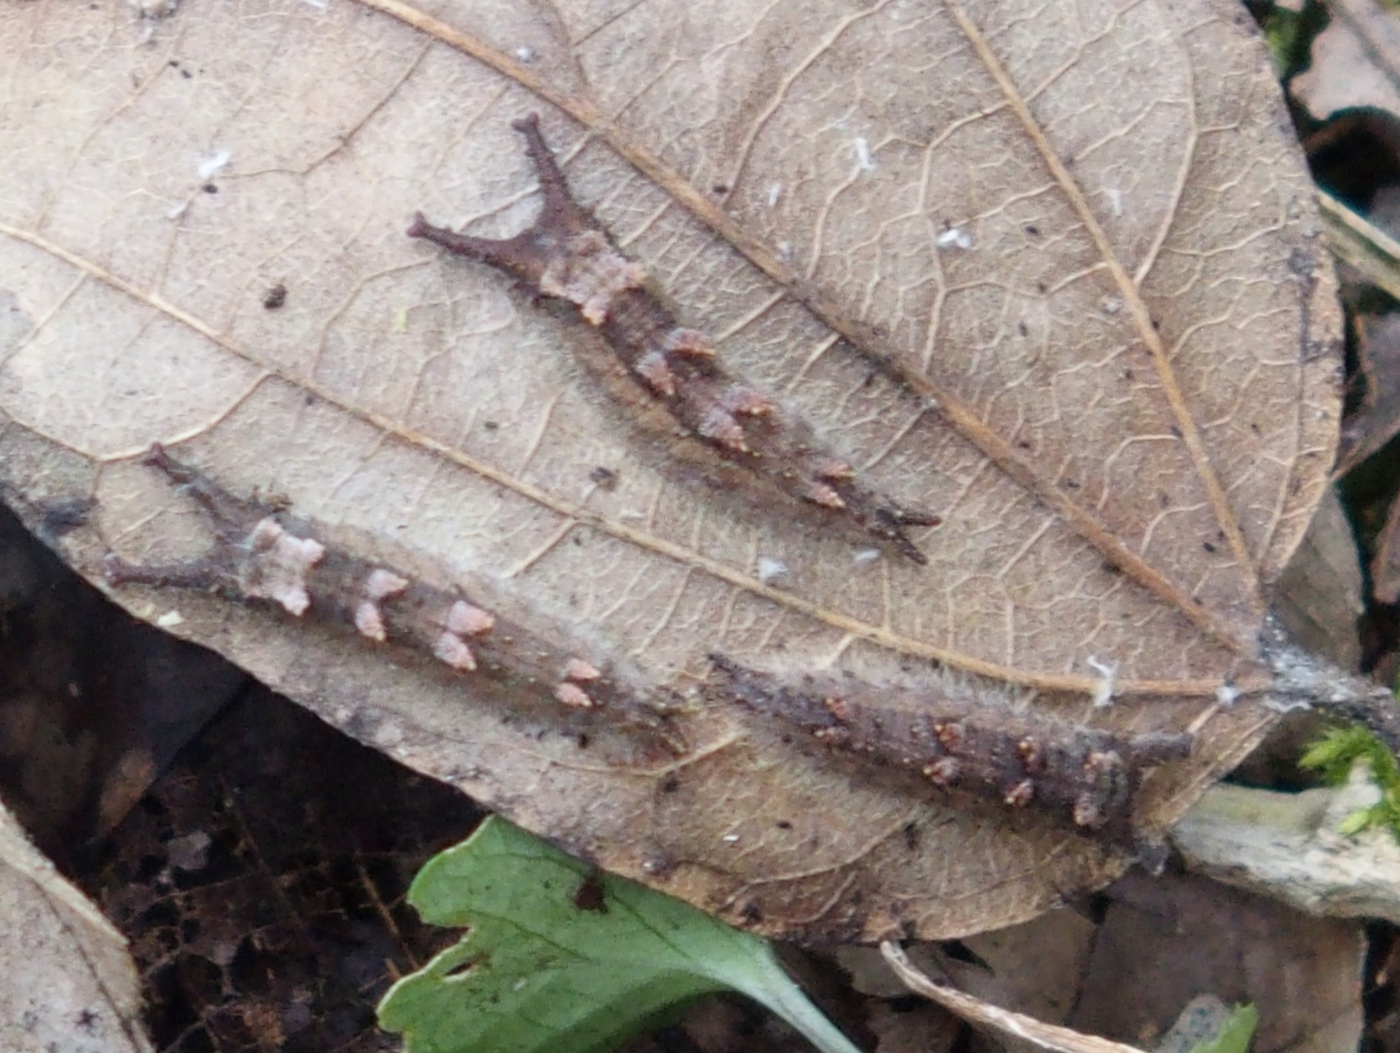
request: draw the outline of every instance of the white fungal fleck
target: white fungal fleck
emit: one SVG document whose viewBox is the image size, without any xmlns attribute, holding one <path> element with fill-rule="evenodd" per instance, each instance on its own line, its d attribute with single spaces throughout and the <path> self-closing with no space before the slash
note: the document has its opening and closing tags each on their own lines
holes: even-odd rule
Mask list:
<svg viewBox="0 0 1400 1053">
<path fill-rule="evenodd" d="M 1218 703 L 1224 708 L 1231 708 L 1239 698 L 1241 693 L 1239 689 L 1231 683 L 1227 681 L 1220 685 L 1216 692 L 1216 698 Z"/>
<path fill-rule="evenodd" d="M 521 63 L 530 64 L 535 60 L 536 56 L 535 50 L 527 45 L 520 45 L 514 51 L 515 56 Z"/>
<path fill-rule="evenodd" d="M 1305 711 L 1313 709 L 1311 703 L 1302 699 L 1289 699 L 1265 698 L 1262 703 L 1264 707 L 1276 713 L 1284 714 L 1301 710 Z"/>
<path fill-rule="evenodd" d="M 871 154 L 868 140 L 863 137 L 858 137 L 853 141 L 857 156 L 858 168 L 862 171 L 874 171 L 875 165 Z"/>
<path fill-rule="evenodd" d="M 1122 297 L 1116 296 L 1105 296 L 1101 301 L 1101 310 L 1107 315 L 1115 315 L 1123 308 L 1123 301 Z"/>
<path fill-rule="evenodd" d="M 769 208 L 775 208 L 781 196 L 782 188 L 782 183 L 772 183 L 769 188 L 767 201 Z"/>
<path fill-rule="evenodd" d="M 188 210 L 189 202 L 188 201 L 179 204 L 171 208 L 167 213 L 167 218 L 173 220 L 178 219 Z"/>
<path fill-rule="evenodd" d="M 231 152 L 225 148 L 210 156 L 201 160 L 197 167 L 197 172 L 200 179 L 205 180 L 209 179 L 225 167 L 231 159 Z"/>
<path fill-rule="evenodd" d="M 149 19 L 161 19 L 173 14 L 178 7 L 178 0 L 128 0 L 141 17 Z"/>
<path fill-rule="evenodd" d="M 777 254 L 783 262 L 790 262 L 793 257 L 793 247 L 789 241 L 781 240 L 776 243 Z"/>
<path fill-rule="evenodd" d="M 734 844 L 740 841 L 740 835 L 731 833 L 723 836 L 722 839 L 725 843 Z"/>
<path fill-rule="evenodd" d="M 1108 198 L 1112 212 L 1116 216 L 1123 216 L 1123 194 L 1121 190 L 1116 188 L 1107 188 L 1104 192 Z"/>
<path fill-rule="evenodd" d="M 872 563 L 880 559 L 881 553 L 878 548 L 866 548 L 856 552 L 853 557 L 853 561 L 858 565 L 864 565 Z"/>
<path fill-rule="evenodd" d="M 1102 662 L 1091 654 L 1086 660 L 1088 665 L 1101 677 L 1093 692 L 1092 703 L 1094 708 L 1104 708 L 1111 704 L 1115 688 L 1117 665 Z"/>
<path fill-rule="evenodd" d="M 329 0 L 303 0 L 303 2 L 320 10 L 326 10 L 329 5 Z"/>
<path fill-rule="evenodd" d="M 760 582 L 765 585 L 771 585 L 786 577 L 789 573 L 789 568 L 786 564 L 779 560 L 763 557 L 758 560 L 757 572 Z"/>
<path fill-rule="evenodd" d="M 168 629 L 176 627 L 184 623 L 184 619 L 181 613 L 177 610 L 170 610 L 160 615 L 155 622 L 156 626 L 163 629 Z"/>
<path fill-rule="evenodd" d="M 935 247 L 942 249 L 956 249 L 965 251 L 973 247 L 973 240 L 970 234 L 961 228 L 957 227 L 950 227 L 935 238 Z"/>
</svg>

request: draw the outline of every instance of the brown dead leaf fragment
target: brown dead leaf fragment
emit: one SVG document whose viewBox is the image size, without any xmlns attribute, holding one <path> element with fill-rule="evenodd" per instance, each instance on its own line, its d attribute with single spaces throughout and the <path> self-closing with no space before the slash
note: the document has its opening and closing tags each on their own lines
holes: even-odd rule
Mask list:
<svg viewBox="0 0 1400 1053">
<path fill-rule="evenodd" d="M 811 939 L 954 935 L 1019 921 L 1120 871 L 1124 854 L 1051 817 L 948 795 L 923 780 L 850 759 L 721 697 L 705 656 L 719 652 L 761 673 L 851 675 L 916 698 L 951 690 L 1127 735 L 1197 730 L 1191 758 L 1156 770 L 1135 800 L 1134 828 L 1159 832 L 1259 738 L 1274 717 L 1254 701 L 1213 712 L 1220 687 L 1260 687 L 1254 643 L 1269 593 L 1326 486 L 1338 424 L 1337 313 L 1306 176 L 1254 26 L 1232 1 L 930 4 L 903 0 L 713 10 L 664 0 L 607 11 L 584 4 L 415 7 L 393 0 L 316 7 L 292 0 L 187 0 L 163 20 L 143 20 L 123 5 L 63 10 L 14 4 L 0 12 L 0 157 L 0 478 L 24 509 L 82 497 L 99 502 L 88 525 L 63 538 L 64 556 L 94 581 L 109 554 L 146 564 L 196 559 L 216 542 L 193 500 L 139 461 L 153 441 L 258 508 L 288 504 L 311 537 L 250 523 L 244 536 L 288 552 L 285 600 L 329 569 L 372 565 L 410 586 L 388 594 L 367 579 L 356 611 L 257 600 L 247 579 L 210 592 L 129 584 L 111 591 L 132 610 L 214 648 L 351 734 L 593 860 L 752 928 Z M 926 567 L 824 526 L 780 493 L 746 493 L 638 398 L 593 325 L 520 294 L 503 274 L 403 236 L 414 211 L 481 237 L 513 237 L 539 214 L 534 175 L 510 124 L 534 110 L 576 196 L 674 316 L 745 389 L 734 412 L 767 403 L 804 425 L 873 492 L 943 520 L 908 532 Z M 561 705 L 601 697 L 561 659 L 543 680 L 480 661 L 484 639 L 420 660 L 394 644 L 393 602 L 456 590 L 499 625 L 518 624 L 593 669 L 636 705 Z M 296 290 L 277 311 L 262 306 L 277 282 Z"/>
<path fill-rule="evenodd" d="M 1361 315 L 1355 319 L 1357 347 L 1365 389 L 1363 401 L 1344 423 L 1338 457 L 1338 474 L 1343 473 L 1378 451 L 1400 432 L 1400 312 L 1383 315 Z"/>
</svg>

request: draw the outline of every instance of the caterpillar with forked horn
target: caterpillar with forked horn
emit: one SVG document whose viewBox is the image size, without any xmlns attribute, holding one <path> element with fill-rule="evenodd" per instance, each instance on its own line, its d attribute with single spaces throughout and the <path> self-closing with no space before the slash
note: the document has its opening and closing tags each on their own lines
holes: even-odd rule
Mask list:
<svg viewBox="0 0 1400 1053">
<path fill-rule="evenodd" d="M 332 548 L 320 529 L 275 504 L 241 498 L 220 487 L 200 471 L 173 458 L 157 443 L 144 455 L 143 463 L 159 471 L 200 505 L 212 527 L 214 542 L 201 559 L 170 565 L 136 565 L 113 553 L 106 557 L 103 574 L 111 585 L 133 583 L 211 591 L 235 600 L 269 606 L 295 618 L 308 618 L 351 631 L 370 645 L 394 645 L 420 654 L 450 674 L 485 677 L 508 684 L 532 686 L 573 710 L 616 704 L 635 714 L 643 707 L 599 659 L 595 663 L 494 611 L 481 598 L 416 580 L 408 572 Z"/>
<path fill-rule="evenodd" d="M 533 113 L 512 126 L 525 137 L 528 153 L 538 175 L 544 204 L 534 224 L 511 238 L 490 240 L 431 225 L 418 213 L 407 234 L 507 272 L 536 294 L 569 302 L 597 329 L 639 387 L 667 410 L 680 428 L 729 463 L 832 518 L 848 522 L 920 565 L 928 562 L 905 528 L 940 524 L 938 515 L 903 507 L 863 487 L 853 466 L 823 448 L 809 425 L 782 410 L 773 399 L 728 372 L 705 334 L 684 327 L 648 287 L 645 269 L 619 252 L 600 223 L 572 198 L 564 176 L 539 129 L 538 116 Z"/>
</svg>

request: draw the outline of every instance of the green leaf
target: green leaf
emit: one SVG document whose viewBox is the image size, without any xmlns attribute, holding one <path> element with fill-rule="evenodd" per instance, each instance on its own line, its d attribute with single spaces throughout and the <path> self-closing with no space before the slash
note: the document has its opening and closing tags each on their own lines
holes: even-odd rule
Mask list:
<svg viewBox="0 0 1400 1053">
<path fill-rule="evenodd" d="M 1258 1024 L 1259 1016 L 1257 1009 L 1252 1005 L 1242 1005 L 1236 1007 L 1214 1036 L 1204 1040 L 1194 1047 L 1189 1053 L 1246 1053 Z"/>
<path fill-rule="evenodd" d="M 857 1053 L 856 1048 L 810 1003 L 782 969 L 768 942 L 724 925 L 686 904 L 626 880 L 597 872 L 499 818 L 491 817 L 466 841 L 437 855 L 422 868 L 408 896 L 427 923 L 470 929 L 459 942 L 392 987 L 378 1006 L 380 1026 L 404 1035 L 404 1053 L 525 1053 L 560 1050 L 582 1053 L 612 1049 L 676 1013 L 696 997 L 725 989 L 738 991 L 769 1007 L 826 1053 Z"/>
<path fill-rule="evenodd" d="M 1335 785 L 1346 781 L 1355 765 L 1362 760 L 1369 766 L 1372 779 L 1383 792 L 1379 803 L 1351 814 L 1340 824 L 1339 832 L 1348 836 L 1373 826 L 1388 826 L 1396 837 L 1400 839 L 1400 766 L 1395 757 L 1380 739 L 1360 727 L 1331 728 L 1318 740 L 1311 744 L 1299 762 L 1301 767 L 1319 771 L 1327 782 Z"/>
</svg>

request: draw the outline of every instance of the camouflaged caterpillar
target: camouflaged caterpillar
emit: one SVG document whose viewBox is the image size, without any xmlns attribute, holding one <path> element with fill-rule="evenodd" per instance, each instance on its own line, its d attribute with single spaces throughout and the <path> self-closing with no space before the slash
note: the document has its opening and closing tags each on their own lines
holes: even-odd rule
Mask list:
<svg viewBox="0 0 1400 1053">
<path fill-rule="evenodd" d="M 852 466 L 823 448 L 810 426 L 782 410 L 772 398 L 727 372 L 706 335 L 683 326 L 648 287 L 646 270 L 617 251 L 609 235 L 589 211 L 574 201 L 554 156 L 540 132 L 536 113 L 513 123 L 523 137 L 539 179 L 543 205 L 535 224 L 508 239 L 484 239 L 430 225 L 419 212 L 407 234 L 428 240 L 456 254 L 486 263 L 509 273 L 535 294 L 568 302 L 599 332 L 640 389 L 669 412 L 684 434 L 693 437 L 729 463 L 743 467 L 753 479 L 823 513 L 830 521 L 844 521 L 885 543 L 916 564 L 928 561 L 909 536 L 906 527 L 939 525 L 939 516 L 902 507 L 862 486 Z"/>
<path fill-rule="evenodd" d="M 726 656 L 713 654 L 710 660 L 720 675 L 725 696 L 763 714 L 807 730 L 823 744 L 917 771 L 938 788 L 963 790 L 1016 809 L 1035 807 L 1072 822 L 1079 829 L 1122 841 L 1132 840 L 1133 799 L 1148 769 L 1189 756 L 1194 737 L 1183 733 L 1159 733 L 1131 736 L 1073 725 L 1041 715 L 994 709 L 951 691 L 902 691 L 913 706 L 890 705 L 889 694 L 851 677 L 804 677 L 797 683 L 746 668 Z"/>
<path fill-rule="evenodd" d="M 292 516 L 275 504 L 240 498 L 221 488 L 196 469 L 176 460 L 156 443 L 141 462 L 157 470 L 199 503 L 213 527 L 214 543 L 201 559 L 173 565 L 136 565 L 112 553 L 104 560 L 104 576 L 113 585 L 133 583 L 211 591 L 235 600 L 270 606 L 297 619 L 309 618 L 353 632 L 370 645 L 395 645 L 418 653 L 451 674 L 481 676 L 536 689 L 569 709 L 585 710 L 604 705 L 639 706 L 602 662 L 595 663 L 492 611 L 469 595 L 418 581 L 406 572 L 329 547 L 313 523 Z"/>
</svg>

